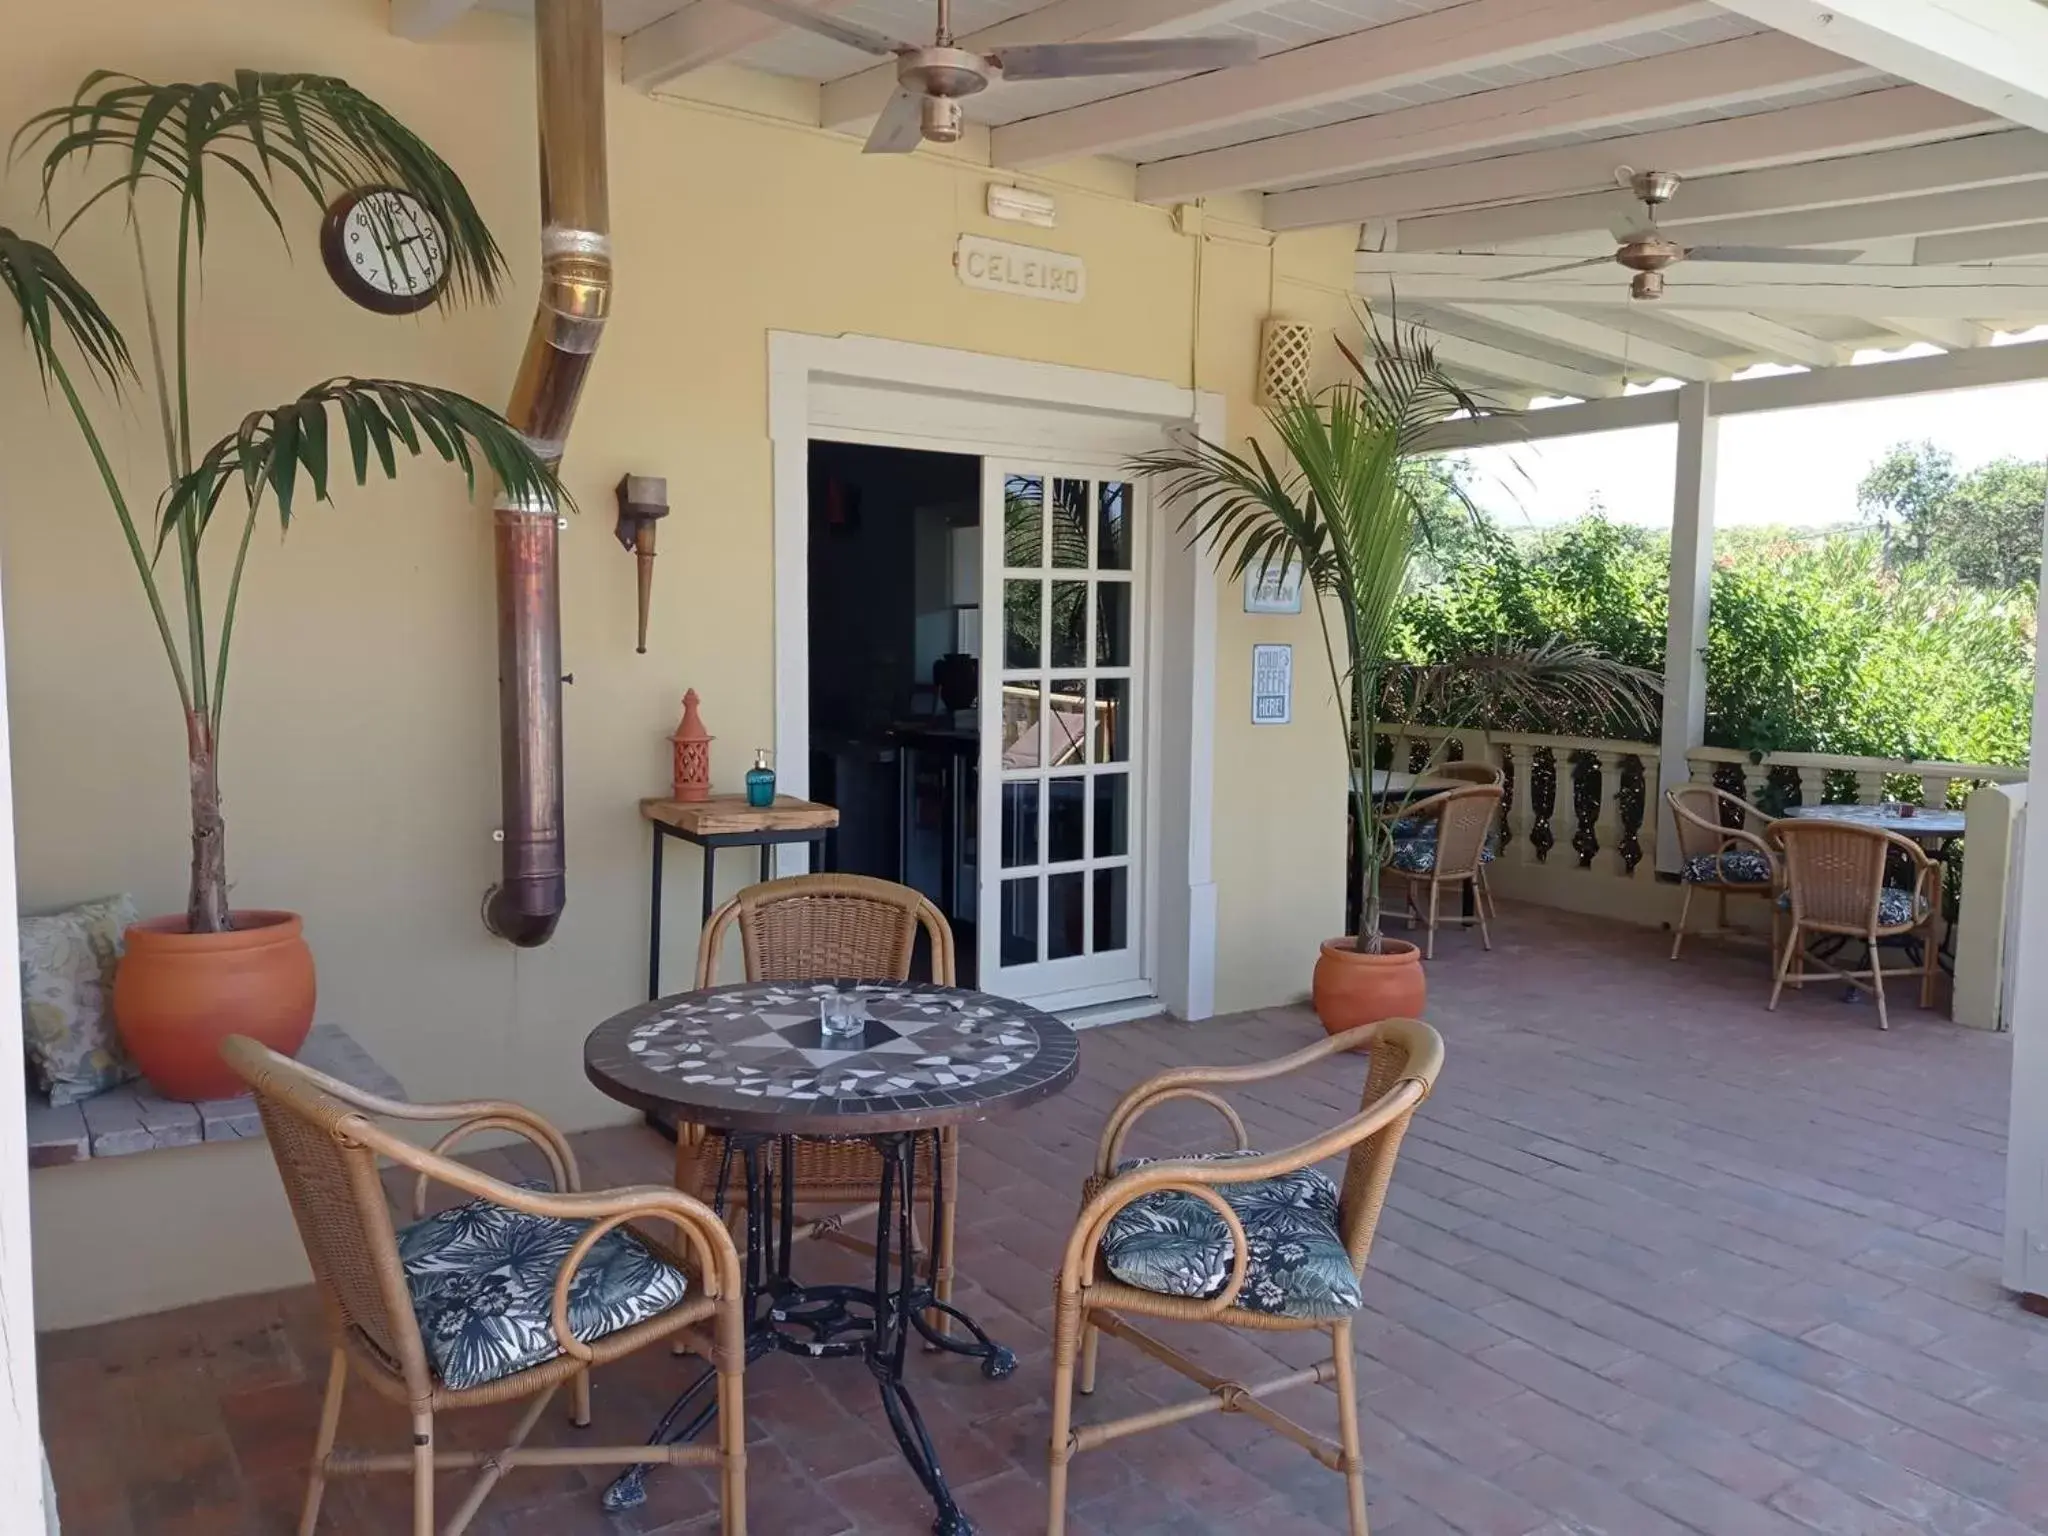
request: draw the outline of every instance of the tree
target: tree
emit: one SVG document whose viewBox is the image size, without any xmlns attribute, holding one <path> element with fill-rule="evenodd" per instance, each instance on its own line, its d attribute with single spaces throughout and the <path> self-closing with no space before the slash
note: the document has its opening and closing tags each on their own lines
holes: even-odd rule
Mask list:
<svg viewBox="0 0 2048 1536">
<path fill-rule="evenodd" d="M 1875 524 L 1881 536 L 1886 563 L 1894 567 L 1928 558 L 1936 526 L 1960 482 L 1953 456 L 1933 443 L 1924 441 L 1897 444 L 1865 476 L 1858 488 L 1858 509 Z"/>
<path fill-rule="evenodd" d="M 1968 586 L 1999 591 L 2037 584 L 2041 567 L 2044 506 L 2048 506 L 2048 472 L 2042 464 L 2002 457 L 1967 474 L 1949 497 L 1937 522 L 1931 556 Z"/>
</svg>

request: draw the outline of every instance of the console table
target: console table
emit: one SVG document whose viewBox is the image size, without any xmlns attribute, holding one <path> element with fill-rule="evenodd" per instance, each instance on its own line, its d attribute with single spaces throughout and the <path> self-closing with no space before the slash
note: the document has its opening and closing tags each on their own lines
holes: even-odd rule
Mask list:
<svg viewBox="0 0 2048 1536">
<path fill-rule="evenodd" d="M 760 847 L 762 880 L 772 878 L 772 848 L 781 844 L 809 843 L 814 851 L 840 823 L 837 808 L 781 795 L 769 807 L 752 807 L 743 795 L 717 795 L 699 803 L 651 798 L 640 801 L 641 815 L 652 824 L 652 858 L 648 988 L 649 1001 L 659 998 L 663 899 L 663 857 L 665 840 L 675 837 L 703 849 L 701 925 L 709 920 L 715 905 L 715 855 L 721 848 Z"/>
</svg>

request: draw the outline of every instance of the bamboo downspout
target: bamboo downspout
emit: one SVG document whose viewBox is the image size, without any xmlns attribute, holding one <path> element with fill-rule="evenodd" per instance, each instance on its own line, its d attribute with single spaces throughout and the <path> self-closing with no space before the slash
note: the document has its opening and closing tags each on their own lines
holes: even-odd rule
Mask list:
<svg viewBox="0 0 2048 1536">
<path fill-rule="evenodd" d="M 506 415 L 548 463 L 559 462 L 610 307 L 612 276 L 605 126 L 604 36 L 600 0 L 536 0 L 536 27 L 543 272 L 539 305 Z M 486 896 L 484 919 L 491 932 L 520 947 L 538 947 L 552 937 L 566 901 L 560 600 L 557 514 L 501 495 L 494 509 L 504 846 L 501 879 Z"/>
</svg>

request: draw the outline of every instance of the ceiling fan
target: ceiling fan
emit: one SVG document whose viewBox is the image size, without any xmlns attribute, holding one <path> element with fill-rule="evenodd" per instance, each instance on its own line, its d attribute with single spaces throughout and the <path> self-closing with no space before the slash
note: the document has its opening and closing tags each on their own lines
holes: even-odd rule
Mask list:
<svg viewBox="0 0 2048 1536">
<path fill-rule="evenodd" d="M 964 116 L 961 100 L 1000 82 L 1159 72 L 1201 72 L 1254 63 L 1258 45 L 1249 36 L 1203 36 L 1173 39 L 1007 45 L 982 53 L 958 47 L 951 30 L 951 0 L 937 0 L 937 27 L 933 43 L 921 46 L 814 10 L 793 0 L 730 0 L 741 7 L 870 54 L 896 60 L 900 87 L 880 116 L 865 147 L 868 153 L 904 154 L 915 150 L 922 142 L 953 143 L 962 137 Z"/>
<path fill-rule="evenodd" d="M 1653 300 L 1664 295 L 1666 269 L 1685 261 L 1838 265 L 1853 262 L 1866 253 L 1856 250 L 1721 245 L 1685 246 L 1664 236 L 1657 223 L 1657 210 L 1672 200 L 1681 185 L 1680 175 L 1665 171 L 1629 172 L 1625 167 L 1617 176 L 1645 206 L 1642 222 L 1618 221 L 1612 231 L 1621 243 L 1612 256 L 1600 256 L 1516 275 L 1518 281 L 1599 265 L 1611 260 L 1635 272 L 1629 291 L 1634 299 Z"/>
</svg>

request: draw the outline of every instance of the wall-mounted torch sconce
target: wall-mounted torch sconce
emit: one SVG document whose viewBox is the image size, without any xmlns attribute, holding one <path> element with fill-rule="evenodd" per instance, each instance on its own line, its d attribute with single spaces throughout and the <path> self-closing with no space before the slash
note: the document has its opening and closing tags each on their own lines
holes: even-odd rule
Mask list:
<svg viewBox="0 0 2048 1536">
<path fill-rule="evenodd" d="M 614 533 L 623 547 L 636 556 L 638 571 L 638 608 L 637 653 L 646 654 L 654 561 L 656 554 L 656 524 L 669 513 L 665 478 L 627 475 L 616 488 L 619 510 Z"/>
</svg>

